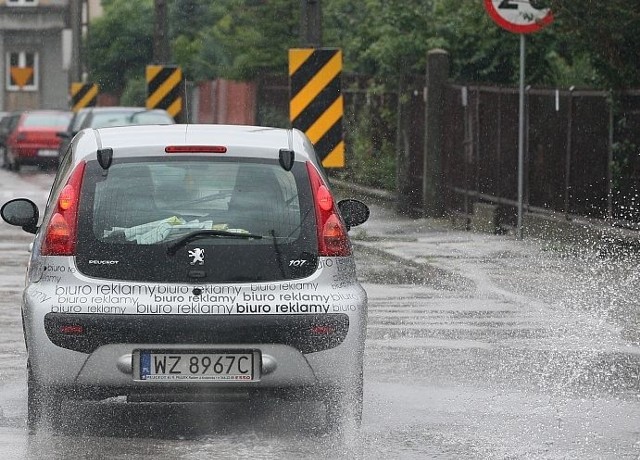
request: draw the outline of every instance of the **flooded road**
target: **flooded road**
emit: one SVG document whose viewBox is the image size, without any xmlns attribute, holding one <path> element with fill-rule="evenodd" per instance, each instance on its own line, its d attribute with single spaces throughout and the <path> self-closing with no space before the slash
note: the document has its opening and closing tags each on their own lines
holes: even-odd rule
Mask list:
<svg viewBox="0 0 640 460">
<path fill-rule="evenodd" d="M 33 437 L 26 432 L 26 360 L 18 307 L 30 235 L 0 223 L 0 448 L 4 458 L 135 458 L 174 459 L 247 458 L 276 459 L 320 458 L 413 459 L 493 459 L 640 458 L 640 291 L 635 253 L 603 258 L 593 251 L 540 242 L 451 230 L 444 221 L 402 219 L 385 207 L 373 205 L 371 221 L 352 230 L 358 265 L 358 273 L 369 296 L 369 320 L 365 362 L 364 418 L 362 430 L 332 434 L 325 432 L 323 408 L 314 403 L 273 401 L 214 404 L 129 404 L 119 400 L 69 405 L 63 409 L 62 426 Z M 26 171 L 20 176 L 0 170 L 0 193 L 4 199 L 21 194 L 44 204 L 51 175 Z"/>
</svg>

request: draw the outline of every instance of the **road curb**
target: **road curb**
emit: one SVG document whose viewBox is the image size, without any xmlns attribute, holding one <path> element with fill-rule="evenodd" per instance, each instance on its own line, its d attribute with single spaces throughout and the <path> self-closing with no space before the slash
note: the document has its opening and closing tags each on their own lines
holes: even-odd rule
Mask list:
<svg viewBox="0 0 640 460">
<path fill-rule="evenodd" d="M 603 220 L 563 214 L 543 214 L 535 212 L 525 212 L 523 223 L 523 233 L 524 237 L 546 241 L 556 241 L 571 245 L 594 248 L 601 252 L 616 252 L 620 250 L 630 250 L 634 252 L 640 252 L 640 232 L 636 230 L 621 228 Z M 331 184 L 340 192 L 344 194 L 353 194 L 357 198 L 371 201 L 379 205 L 394 209 L 397 207 L 398 197 L 396 193 L 351 183 L 342 179 L 330 178 Z M 487 226 L 477 225 L 477 221 L 482 221 L 482 216 L 476 216 L 472 220 L 476 223 L 471 230 L 482 233 L 493 233 Z M 451 229 L 461 229 L 461 225 L 456 225 L 453 218 Z"/>
</svg>

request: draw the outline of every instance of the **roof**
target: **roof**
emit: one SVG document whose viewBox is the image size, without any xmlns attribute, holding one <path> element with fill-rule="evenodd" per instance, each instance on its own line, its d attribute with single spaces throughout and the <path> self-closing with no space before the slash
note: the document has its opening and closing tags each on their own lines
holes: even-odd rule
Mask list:
<svg viewBox="0 0 640 460">
<path fill-rule="evenodd" d="M 86 107 L 79 110 L 85 112 L 117 112 L 138 111 L 142 112 L 149 111 L 165 111 L 162 109 L 149 109 L 145 107 L 131 106 L 102 106 L 98 107 Z"/>
<path fill-rule="evenodd" d="M 78 157 L 87 157 L 95 153 L 97 148 L 114 148 L 114 155 L 118 155 L 118 150 L 130 152 L 140 155 L 156 155 L 168 145 L 217 145 L 227 147 L 229 155 L 252 156 L 271 155 L 281 149 L 292 149 L 306 159 L 315 157 L 312 145 L 303 133 L 297 130 L 259 126 L 198 124 L 175 124 L 173 125 L 143 125 L 89 129 L 82 130 L 76 138 Z"/>
</svg>

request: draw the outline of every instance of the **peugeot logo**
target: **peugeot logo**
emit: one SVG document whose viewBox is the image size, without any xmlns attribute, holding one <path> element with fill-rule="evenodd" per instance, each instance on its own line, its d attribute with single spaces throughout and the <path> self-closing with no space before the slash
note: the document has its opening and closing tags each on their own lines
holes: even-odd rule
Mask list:
<svg viewBox="0 0 640 460">
<path fill-rule="evenodd" d="M 188 254 L 191 259 L 190 265 L 204 265 L 204 255 L 205 257 L 204 249 L 200 248 L 193 248 L 195 249 L 189 251 Z"/>
</svg>

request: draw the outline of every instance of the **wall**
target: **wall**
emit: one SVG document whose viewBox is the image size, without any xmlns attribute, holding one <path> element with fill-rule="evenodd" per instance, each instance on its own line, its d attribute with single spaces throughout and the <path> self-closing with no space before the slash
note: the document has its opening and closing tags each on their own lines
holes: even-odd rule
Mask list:
<svg viewBox="0 0 640 460">
<path fill-rule="evenodd" d="M 208 123 L 242 125 L 256 125 L 256 84 L 251 82 L 239 82 L 220 79 L 198 83 L 194 92 L 196 119 L 191 121 L 198 123 Z"/>
<path fill-rule="evenodd" d="M 68 109 L 68 74 L 62 67 L 62 31 L 66 26 L 68 0 L 41 0 L 37 6 L 29 7 L 7 6 L 0 0 L 0 67 L 2 71 L 0 77 L 0 110 L 49 109 Z M 7 91 L 6 86 L 6 53 L 11 51 L 32 51 L 38 53 L 38 88 L 34 91 Z"/>
</svg>

